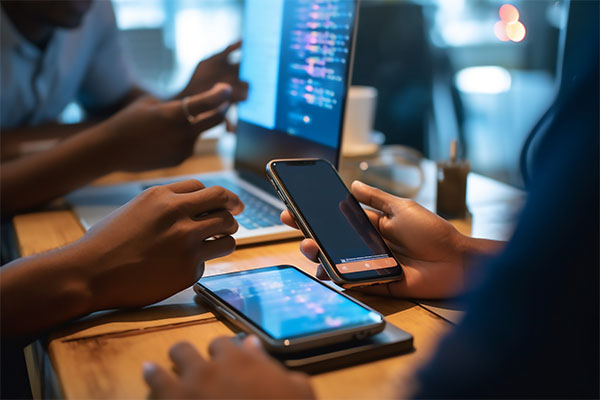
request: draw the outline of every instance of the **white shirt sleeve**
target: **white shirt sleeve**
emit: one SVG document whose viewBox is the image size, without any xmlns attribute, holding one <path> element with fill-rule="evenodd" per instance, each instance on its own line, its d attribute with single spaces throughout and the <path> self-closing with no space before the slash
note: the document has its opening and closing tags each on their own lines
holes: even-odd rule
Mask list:
<svg viewBox="0 0 600 400">
<path fill-rule="evenodd" d="M 78 94 L 78 100 L 85 109 L 89 111 L 110 107 L 121 101 L 128 92 L 137 86 L 128 56 L 125 51 L 121 36 L 116 24 L 115 15 L 110 1 L 95 1 L 94 6 L 94 22 L 97 26 L 98 33 L 93 57 L 86 72 Z"/>
</svg>

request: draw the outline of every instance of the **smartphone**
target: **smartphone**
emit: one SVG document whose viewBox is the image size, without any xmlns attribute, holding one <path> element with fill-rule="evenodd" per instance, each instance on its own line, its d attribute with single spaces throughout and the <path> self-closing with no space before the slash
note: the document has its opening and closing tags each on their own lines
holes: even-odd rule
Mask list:
<svg viewBox="0 0 600 400">
<path fill-rule="evenodd" d="M 346 288 L 393 281 L 403 279 L 403 272 L 400 264 L 372 224 L 359 203 L 347 188 L 333 166 L 327 160 L 317 159 L 283 159 L 270 161 L 267 166 L 267 174 L 279 196 L 292 214 L 297 224 L 307 238 L 314 239 L 320 248 L 319 258 L 330 278 L 337 284 Z"/>
<path fill-rule="evenodd" d="M 382 315 L 348 296 L 339 292 L 296 268 L 288 265 L 283 265 L 204 277 L 194 285 L 194 289 L 215 311 L 244 332 L 256 334 L 269 352 L 283 354 L 306 350 L 356 339 L 362 339 L 382 331 L 385 326 L 385 321 Z"/>
</svg>

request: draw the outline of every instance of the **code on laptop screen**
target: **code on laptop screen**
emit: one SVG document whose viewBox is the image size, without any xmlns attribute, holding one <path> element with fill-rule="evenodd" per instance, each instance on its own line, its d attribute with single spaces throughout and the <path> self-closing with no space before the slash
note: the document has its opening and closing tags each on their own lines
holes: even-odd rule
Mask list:
<svg viewBox="0 0 600 400">
<path fill-rule="evenodd" d="M 355 6 L 354 1 L 346 0 L 247 0 L 244 18 L 243 45 L 243 58 L 239 76 L 250 84 L 248 100 L 238 106 L 239 119 L 271 130 L 303 138 L 330 147 L 338 145 L 348 69 L 349 65 Z"/>
</svg>

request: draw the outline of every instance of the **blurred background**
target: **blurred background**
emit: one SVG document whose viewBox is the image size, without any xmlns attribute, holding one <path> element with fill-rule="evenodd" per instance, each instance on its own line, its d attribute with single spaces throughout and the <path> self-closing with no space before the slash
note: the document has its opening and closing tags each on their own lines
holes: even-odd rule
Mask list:
<svg viewBox="0 0 600 400">
<path fill-rule="evenodd" d="M 523 186 L 519 170 L 519 154 L 526 135 L 551 102 L 556 86 L 556 65 L 559 35 L 566 17 L 564 1 L 526 0 L 507 2 L 495 0 L 363 0 L 360 12 L 352 84 L 375 86 L 379 92 L 374 129 L 384 133 L 388 144 L 404 144 L 418 149 L 427 157 L 436 160 L 446 159 L 452 138 L 459 139 L 459 154 L 470 162 L 472 170 L 516 186 Z M 117 20 L 134 67 L 142 84 L 159 95 L 167 96 L 180 90 L 190 77 L 197 62 L 217 52 L 241 37 L 243 0 L 113 0 Z M 64 120 L 71 121 L 78 119 L 78 110 L 73 104 L 65 111 Z"/>
</svg>

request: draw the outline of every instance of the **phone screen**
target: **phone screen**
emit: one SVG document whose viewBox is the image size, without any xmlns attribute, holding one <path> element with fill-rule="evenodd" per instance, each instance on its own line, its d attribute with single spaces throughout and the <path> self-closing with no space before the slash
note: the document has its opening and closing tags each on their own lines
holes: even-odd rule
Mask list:
<svg viewBox="0 0 600 400">
<path fill-rule="evenodd" d="M 402 276 L 402 270 L 393 255 L 369 220 L 359 203 L 350 193 L 333 167 L 328 162 L 321 160 L 279 161 L 271 163 L 271 167 L 279 179 L 291 199 L 311 230 L 322 251 L 328 258 L 330 263 L 345 280 L 356 280 L 397 277 Z"/>
<path fill-rule="evenodd" d="M 238 311 L 273 338 L 279 340 L 312 335 L 354 327 L 377 324 L 382 322 L 381 315 L 362 306 L 292 267 L 270 267 L 227 274 L 204 277 L 198 282 L 234 309 Z"/>
</svg>

